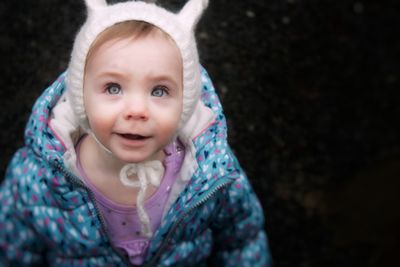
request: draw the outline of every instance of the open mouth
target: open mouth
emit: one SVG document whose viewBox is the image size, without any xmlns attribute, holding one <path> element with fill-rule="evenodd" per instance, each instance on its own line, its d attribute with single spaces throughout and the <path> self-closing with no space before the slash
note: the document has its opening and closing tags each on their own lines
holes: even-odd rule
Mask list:
<svg viewBox="0 0 400 267">
<path fill-rule="evenodd" d="M 146 136 L 144 136 L 136 134 L 120 134 L 120 136 L 122 136 L 124 138 L 131 140 L 143 140 L 149 138 Z"/>
</svg>

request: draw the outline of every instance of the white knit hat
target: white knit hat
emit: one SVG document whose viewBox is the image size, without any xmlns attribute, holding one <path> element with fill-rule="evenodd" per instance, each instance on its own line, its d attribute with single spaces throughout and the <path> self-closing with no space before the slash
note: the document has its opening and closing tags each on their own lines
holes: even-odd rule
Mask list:
<svg viewBox="0 0 400 267">
<path fill-rule="evenodd" d="M 66 79 L 67 97 L 70 102 L 81 127 L 86 130 L 90 129 L 83 102 L 83 92 L 84 72 L 86 59 L 89 49 L 99 34 L 109 27 L 117 23 L 134 20 L 147 22 L 159 28 L 170 36 L 175 42 L 180 51 L 183 65 L 183 108 L 179 125 L 180 130 L 189 119 L 193 112 L 200 97 L 201 89 L 201 80 L 199 60 L 194 34 L 195 27 L 203 11 L 208 6 L 208 0 L 189 0 L 178 14 L 173 13 L 152 3 L 148 3 L 141 1 L 131 1 L 108 5 L 105 0 L 85 0 L 88 11 L 88 16 L 86 21 L 80 30 L 75 40 L 69 65 Z"/>
</svg>

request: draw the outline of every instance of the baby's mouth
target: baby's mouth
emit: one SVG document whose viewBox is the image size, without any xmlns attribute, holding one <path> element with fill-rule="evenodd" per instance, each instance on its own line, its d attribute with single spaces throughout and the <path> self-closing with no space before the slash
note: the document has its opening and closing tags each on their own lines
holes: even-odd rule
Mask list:
<svg viewBox="0 0 400 267">
<path fill-rule="evenodd" d="M 136 134 L 120 134 L 120 136 L 122 136 L 124 138 L 132 140 L 143 140 L 149 137 L 145 136 L 144 136 Z"/>
</svg>

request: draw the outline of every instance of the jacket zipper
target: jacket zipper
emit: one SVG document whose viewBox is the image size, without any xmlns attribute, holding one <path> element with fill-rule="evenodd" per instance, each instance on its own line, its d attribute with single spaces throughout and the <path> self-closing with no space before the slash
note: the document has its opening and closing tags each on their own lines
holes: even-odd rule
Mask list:
<svg viewBox="0 0 400 267">
<path fill-rule="evenodd" d="M 162 241 L 162 243 L 154 256 L 149 262 L 142 266 L 145 267 L 151 267 L 155 265 L 153 265 L 158 259 L 165 250 L 166 247 L 169 243 L 170 239 L 171 239 L 173 234 L 183 221 L 189 214 L 212 198 L 218 191 L 227 186 L 233 182 L 234 181 L 230 180 L 222 183 L 217 186 L 210 192 L 192 206 L 176 221 L 167 234 L 166 238 Z"/>
<path fill-rule="evenodd" d="M 189 214 L 212 198 L 218 191 L 232 183 L 234 181 L 230 180 L 222 183 L 217 186 L 210 192 L 188 209 L 174 224 L 169 231 L 166 237 L 163 241 L 153 258 L 147 263 L 142 266 L 144 267 L 152 267 L 153 265 L 165 250 L 165 248 L 171 239 L 173 234 L 182 222 Z M 85 189 L 88 193 L 91 200 L 94 206 L 94 208 L 98 216 L 103 231 L 109 238 L 109 234 L 103 217 L 101 213 L 95 200 L 93 191 L 89 188 L 77 177 L 73 174 L 66 170 L 64 166 L 59 162 L 57 162 L 57 166 L 72 183 L 80 187 Z M 136 267 L 123 255 L 110 244 L 110 245 L 115 253 L 120 256 L 124 263 L 128 266 Z"/>
<path fill-rule="evenodd" d="M 101 229 L 108 238 L 110 236 L 104 219 L 102 215 L 95 199 L 93 191 L 83 183 L 81 179 L 80 179 L 75 175 L 70 172 L 59 162 L 57 162 L 56 166 L 63 172 L 66 178 L 70 180 L 71 183 L 86 190 L 88 193 L 88 195 L 93 204 L 96 214 L 98 217 L 100 222 L 101 228 Z M 136 265 L 132 265 L 128 259 L 120 252 L 112 246 L 111 242 L 110 245 L 112 249 L 116 254 L 120 256 L 120 257 L 127 266 L 131 266 L 133 267 Z"/>
</svg>

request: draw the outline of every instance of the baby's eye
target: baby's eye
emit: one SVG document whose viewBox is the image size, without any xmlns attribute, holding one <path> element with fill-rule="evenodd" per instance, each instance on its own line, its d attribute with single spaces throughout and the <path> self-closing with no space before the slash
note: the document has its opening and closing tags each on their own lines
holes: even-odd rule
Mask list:
<svg viewBox="0 0 400 267">
<path fill-rule="evenodd" d="M 120 94 L 121 92 L 121 86 L 119 84 L 111 83 L 109 84 L 107 84 L 106 88 L 106 92 L 111 95 L 113 95 Z"/>
<path fill-rule="evenodd" d="M 168 94 L 168 88 L 164 86 L 157 86 L 152 90 L 151 95 L 157 97 L 161 97 L 165 95 L 166 94 Z"/>
</svg>

